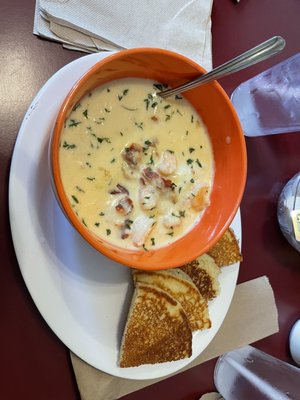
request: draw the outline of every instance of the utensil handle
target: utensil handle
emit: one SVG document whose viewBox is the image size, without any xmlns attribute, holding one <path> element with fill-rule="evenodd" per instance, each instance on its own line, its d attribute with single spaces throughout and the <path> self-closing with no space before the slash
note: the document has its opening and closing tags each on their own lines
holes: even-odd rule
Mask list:
<svg viewBox="0 0 300 400">
<path fill-rule="evenodd" d="M 281 51 L 285 46 L 285 40 L 280 36 L 275 36 L 258 45 L 242 54 L 223 64 L 217 67 L 211 71 L 190 82 L 172 89 L 169 89 L 156 93 L 160 96 L 164 98 L 187 90 L 208 82 L 228 75 L 253 65 L 259 62 L 267 59 Z"/>
</svg>

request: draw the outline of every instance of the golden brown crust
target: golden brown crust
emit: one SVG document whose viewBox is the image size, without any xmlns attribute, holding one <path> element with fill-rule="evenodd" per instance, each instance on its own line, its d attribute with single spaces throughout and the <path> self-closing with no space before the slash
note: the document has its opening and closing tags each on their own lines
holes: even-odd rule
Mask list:
<svg viewBox="0 0 300 400">
<path fill-rule="evenodd" d="M 207 329 L 211 327 L 211 322 L 209 316 L 207 299 L 202 296 L 193 282 L 186 273 L 176 269 L 175 270 L 153 271 L 148 271 L 134 270 L 133 275 L 134 281 L 152 285 L 166 292 L 181 304 L 187 316 L 192 331 Z"/>
<path fill-rule="evenodd" d="M 123 337 L 120 355 L 120 367 L 132 367 L 144 364 L 152 364 L 178 360 L 185 358 L 190 357 L 192 353 L 192 333 L 185 313 L 181 305 L 168 294 L 157 288 L 149 285 L 137 283 Z"/>
<path fill-rule="evenodd" d="M 218 276 L 220 271 L 219 268 L 211 257 L 205 254 L 197 259 L 180 267 L 185 273 L 189 275 L 192 280 L 201 294 L 207 301 L 212 299 L 218 296 L 220 289 L 219 285 Z"/>
<path fill-rule="evenodd" d="M 192 330 L 209 328 L 211 324 L 208 313 L 207 302 L 218 296 L 220 289 L 218 277 L 221 267 L 242 261 L 242 257 L 238 242 L 232 229 L 230 227 L 218 242 L 205 254 L 191 262 L 173 270 L 148 272 L 138 270 L 133 273 L 135 284 L 135 290 L 123 336 L 120 354 L 120 367 L 132 367 L 147 364 L 161 363 L 190 357 L 192 353 Z M 197 310 L 195 315 L 193 308 L 192 303 Z M 197 298 L 196 293 L 201 298 L 200 303 Z"/>
<path fill-rule="evenodd" d="M 209 255 L 213 258 L 216 264 L 220 267 L 227 266 L 243 260 L 238 241 L 233 231 L 230 227 L 221 238 L 207 253 Z"/>
</svg>

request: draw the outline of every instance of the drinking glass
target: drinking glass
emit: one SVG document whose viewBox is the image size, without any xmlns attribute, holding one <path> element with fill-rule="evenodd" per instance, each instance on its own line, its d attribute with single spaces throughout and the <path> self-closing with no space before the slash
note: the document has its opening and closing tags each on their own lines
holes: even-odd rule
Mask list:
<svg viewBox="0 0 300 400">
<path fill-rule="evenodd" d="M 214 382 L 217 389 L 225 400 L 241 400 L 245 399 L 266 400 L 300 400 L 300 369 L 292 365 L 271 356 L 251 346 L 245 346 L 245 347 L 229 352 L 218 358 L 214 373 Z"/>
<path fill-rule="evenodd" d="M 248 136 L 258 136 L 289 132 L 300 131 L 300 52 L 293 56 L 246 81 L 239 85 L 231 95 L 231 100 L 237 112 L 245 135 Z"/>
</svg>

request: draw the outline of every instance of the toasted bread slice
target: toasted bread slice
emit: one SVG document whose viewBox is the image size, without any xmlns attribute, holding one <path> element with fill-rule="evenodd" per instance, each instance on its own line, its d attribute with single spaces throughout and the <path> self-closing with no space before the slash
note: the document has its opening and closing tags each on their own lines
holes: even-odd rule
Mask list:
<svg viewBox="0 0 300 400">
<path fill-rule="evenodd" d="M 121 368 L 138 366 L 144 364 L 152 364 L 178 360 L 192 356 L 192 332 L 186 315 L 180 303 L 178 302 L 167 293 L 153 286 L 136 282 L 135 288 L 122 340 L 119 364 Z"/>
<path fill-rule="evenodd" d="M 236 237 L 233 230 L 229 228 L 217 243 L 207 252 L 214 260 L 216 264 L 220 267 L 227 266 L 242 261 L 242 256 L 237 238 Z"/>
<path fill-rule="evenodd" d="M 197 288 L 189 277 L 182 271 L 167 270 L 157 271 L 151 271 L 133 270 L 133 274 L 134 282 L 136 282 L 153 285 L 166 292 L 181 304 L 187 316 L 192 331 L 207 329 L 211 327 L 211 322 L 209 317 L 207 300 L 201 296 Z"/>
<path fill-rule="evenodd" d="M 220 291 L 220 287 L 218 279 L 218 276 L 220 272 L 218 265 L 214 262 L 213 258 L 206 254 L 204 254 L 195 260 L 180 267 L 181 270 L 188 274 L 196 286 L 203 297 L 207 300 L 211 300 L 216 297 L 217 297 Z"/>
</svg>

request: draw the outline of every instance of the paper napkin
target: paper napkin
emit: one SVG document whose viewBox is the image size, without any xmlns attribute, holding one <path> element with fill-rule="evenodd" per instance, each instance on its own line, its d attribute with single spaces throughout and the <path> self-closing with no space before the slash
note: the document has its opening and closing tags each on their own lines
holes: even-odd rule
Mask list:
<svg viewBox="0 0 300 400">
<path fill-rule="evenodd" d="M 125 48 L 148 47 L 158 47 L 178 52 L 194 60 L 208 70 L 212 68 L 211 43 L 211 12 L 213 0 L 150 0 L 146 1 L 134 0 L 122 0 L 118 1 L 104 0 L 36 0 L 36 6 L 33 33 L 42 37 L 63 43 L 64 47 L 90 52 L 118 50 Z"/>
<path fill-rule="evenodd" d="M 259 278 L 237 285 L 231 305 L 224 321 L 220 329 L 208 347 L 190 364 L 180 371 L 186 370 L 208 360 L 216 357 L 227 352 L 246 345 L 278 332 L 278 316 L 273 291 L 266 276 Z M 113 400 L 157 382 L 165 378 L 146 380 L 129 380 L 112 376 L 94 368 L 83 361 L 71 352 L 71 359 L 82 400 Z M 215 399 L 218 394 L 209 394 Z"/>
</svg>

